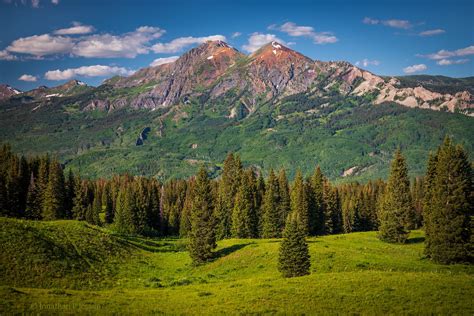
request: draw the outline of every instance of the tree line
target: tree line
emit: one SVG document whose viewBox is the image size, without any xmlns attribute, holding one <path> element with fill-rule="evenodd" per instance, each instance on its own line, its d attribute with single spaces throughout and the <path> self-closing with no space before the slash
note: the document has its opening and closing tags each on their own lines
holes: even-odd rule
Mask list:
<svg viewBox="0 0 474 316">
<path fill-rule="evenodd" d="M 228 238 L 279 238 L 288 236 L 289 231 L 298 231 L 301 236 L 308 236 L 378 230 L 380 239 L 390 242 L 406 242 L 409 230 L 424 227 L 426 233 L 426 254 L 437 261 L 446 263 L 470 260 L 472 251 L 467 245 L 471 237 L 470 217 L 473 213 L 472 168 L 464 149 L 447 138 L 434 155 L 430 156 L 426 175 L 415 179 L 410 183 L 405 159 L 399 151 L 395 154 L 388 181 L 376 180 L 364 184 L 356 183 L 333 185 L 317 166 L 312 175 L 306 178 L 298 171 L 292 183 L 288 181 L 285 170 L 269 170 L 267 177 L 253 167 L 243 167 L 239 156 L 230 153 L 225 159 L 220 177 L 211 180 L 204 166 L 196 176 L 185 179 L 174 179 L 162 184 L 157 179 L 126 175 L 116 175 L 109 179 L 83 179 L 71 170 L 64 174 L 64 169 L 57 159 L 48 155 L 28 158 L 14 154 L 9 145 L 3 145 L 0 151 L 0 212 L 5 216 L 39 220 L 72 219 L 83 220 L 95 225 L 105 225 L 123 234 L 178 236 L 190 239 L 191 255 L 195 262 L 204 262 L 211 258 L 216 240 Z M 441 241 L 447 244 L 458 243 L 459 247 L 439 247 Z"/>
</svg>

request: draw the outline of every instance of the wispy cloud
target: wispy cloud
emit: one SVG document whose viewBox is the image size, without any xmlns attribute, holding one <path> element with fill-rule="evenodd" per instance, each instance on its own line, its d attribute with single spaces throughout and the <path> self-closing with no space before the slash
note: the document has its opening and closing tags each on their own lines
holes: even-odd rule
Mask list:
<svg viewBox="0 0 474 316">
<path fill-rule="evenodd" d="M 458 64 L 463 64 L 469 62 L 469 59 L 458 59 L 454 60 L 448 59 L 442 59 L 437 61 L 437 64 L 443 66 Z"/>
<path fill-rule="evenodd" d="M 218 40 L 225 41 L 226 37 L 222 35 L 210 35 L 212 36 L 200 37 L 182 37 L 175 39 L 170 42 L 166 43 L 157 43 L 150 48 L 156 53 L 174 53 L 178 52 L 187 47 L 191 45 L 205 43 L 203 42 Z"/>
<path fill-rule="evenodd" d="M 356 61 L 355 65 L 358 66 L 367 67 L 371 65 L 376 66 L 380 65 L 380 62 L 377 60 L 371 60 L 364 58 L 366 59 L 364 59 L 360 61 Z"/>
<path fill-rule="evenodd" d="M 427 68 L 428 67 L 424 64 L 419 64 L 415 65 L 409 66 L 403 69 L 404 72 L 408 74 L 409 74 L 426 70 Z"/>
<path fill-rule="evenodd" d="M 275 41 L 282 43 L 285 43 L 275 35 L 273 34 L 264 34 L 256 32 L 252 33 L 248 40 L 247 44 L 243 45 L 243 49 L 246 51 L 251 53 L 257 50 L 264 45 L 270 42 Z"/>
<path fill-rule="evenodd" d="M 322 44 L 335 43 L 339 39 L 330 32 L 316 32 L 314 28 L 310 26 L 299 26 L 292 22 L 286 22 L 280 26 L 276 25 L 270 25 L 267 29 L 273 30 L 277 30 L 285 33 L 291 36 L 296 37 L 306 37 L 312 39 L 313 42 L 317 44 Z"/>
<path fill-rule="evenodd" d="M 37 56 L 43 56 L 57 54 L 63 54 L 70 53 L 74 47 L 74 43 L 72 39 L 68 37 L 60 36 L 53 36 L 49 34 L 44 34 L 42 35 L 35 35 L 28 37 L 20 38 L 12 42 L 6 49 L 8 52 L 15 53 L 27 54 Z"/>
<path fill-rule="evenodd" d="M 0 51 L 0 60 L 4 60 L 9 61 L 17 60 L 18 58 L 17 56 L 13 55 L 9 52 L 5 50 L 1 50 L 3 51 Z"/>
<path fill-rule="evenodd" d="M 71 79 L 75 77 L 103 77 L 115 75 L 132 75 L 133 71 L 122 67 L 101 65 L 94 65 L 90 66 L 84 66 L 77 68 L 73 68 L 62 70 L 55 70 L 47 71 L 44 76 L 48 80 L 56 81 L 63 80 L 67 80 Z"/>
<path fill-rule="evenodd" d="M 24 74 L 17 79 L 21 81 L 32 82 L 36 82 L 38 78 L 35 76 L 27 74 Z"/>
<path fill-rule="evenodd" d="M 460 57 L 464 56 L 473 55 L 474 53 L 474 45 L 470 46 L 452 51 L 446 50 L 439 50 L 438 52 L 430 54 L 425 55 L 421 54 L 419 54 L 416 56 L 427 58 L 433 60 L 437 60 L 446 59 L 454 57 Z"/>
<path fill-rule="evenodd" d="M 369 17 L 365 17 L 362 22 L 365 24 L 372 25 L 383 25 L 388 26 L 393 28 L 404 29 L 410 29 L 413 25 L 407 20 L 392 19 L 384 20 L 374 19 Z"/>
<path fill-rule="evenodd" d="M 231 36 L 231 38 L 236 38 L 241 36 L 243 34 L 240 32 L 234 32 Z"/>
<path fill-rule="evenodd" d="M 82 25 L 81 23 L 77 22 L 72 22 L 73 26 L 68 28 L 59 29 L 53 32 L 54 34 L 59 35 L 70 35 L 83 34 L 87 34 L 91 33 L 95 31 L 94 27 L 89 25 Z"/>
<path fill-rule="evenodd" d="M 446 33 L 446 31 L 442 29 L 435 29 L 431 30 L 428 30 L 420 32 L 418 35 L 423 37 L 432 36 L 438 35 Z"/>
<path fill-rule="evenodd" d="M 164 64 L 171 63 L 175 61 L 180 57 L 178 56 L 172 56 L 170 57 L 158 58 L 153 61 L 150 65 L 150 66 L 155 67 Z"/>
</svg>

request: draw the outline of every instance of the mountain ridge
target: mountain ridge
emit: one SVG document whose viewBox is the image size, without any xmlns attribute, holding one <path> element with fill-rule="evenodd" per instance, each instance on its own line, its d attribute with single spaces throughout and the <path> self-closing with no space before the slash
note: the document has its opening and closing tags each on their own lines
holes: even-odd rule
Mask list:
<svg viewBox="0 0 474 316">
<path fill-rule="evenodd" d="M 232 104 L 228 104 L 227 116 L 232 118 L 239 109 L 243 109 L 247 113 L 253 113 L 261 102 L 277 102 L 285 97 L 300 93 L 307 93 L 321 98 L 328 93 L 336 92 L 345 96 L 363 96 L 372 93 L 375 103 L 394 102 L 407 107 L 458 112 L 468 115 L 474 115 L 474 99 L 470 83 L 460 86 L 467 90 L 449 91 L 438 88 L 443 84 L 433 84 L 437 77 L 429 75 L 429 79 L 415 81 L 408 77 L 382 77 L 343 61 L 324 61 L 314 60 L 275 41 L 269 42 L 251 54 L 245 55 L 221 40 L 205 42 L 183 54 L 175 61 L 156 66 L 144 67 L 128 77 L 114 77 L 104 81 L 104 85 L 108 85 L 118 91 L 112 99 L 106 95 L 95 97 L 86 105 L 85 110 L 101 109 L 108 112 L 125 107 L 154 110 L 158 108 L 169 108 L 204 96 L 210 100 L 225 98 L 229 93 L 238 96 L 232 98 Z M 44 92 L 39 88 L 21 94 L 41 98 L 54 96 L 59 97 L 72 94 Z M 120 95 L 120 89 L 130 89 L 143 87 L 136 95 Z M 57 87 L 60 92 L 66 84 Z"/>
</svg>

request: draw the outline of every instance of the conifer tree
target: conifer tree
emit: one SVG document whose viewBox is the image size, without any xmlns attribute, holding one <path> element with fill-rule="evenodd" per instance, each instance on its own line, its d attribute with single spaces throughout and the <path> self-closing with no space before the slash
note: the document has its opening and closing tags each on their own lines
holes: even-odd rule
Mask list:
<svg viewBox="0 0 474 316">
<path fill-rule="evenodd" d="M 194 198 L 194 186 L 195 182 L 193 178 L 189 180 L 187 187 L 185 202 L 184 203 L 180 221 L 180 237 L 184 238 L 187 237 L 191 229 L 191 214 L 192 206 Z"/>
<path fill-rule="evenodd" d="M 40 193 L 38 192 L 38 188 L 35 182 L 35 179 L 33 173 L 31 175 L 30 182 L 27 195 L 27 199 L 25 213 L 25 217 L 28 219 L 38 220 L 41 219 L 41 208 Z"/>
<path fill-rule="evenodd" d="M 306 193 L 304 181 L 302 176 L 301 171 L 298 170 L 295 178 L 291 192 L 291 211 L 297 214 L 297 218 L 300 222 L 300 227 L 303 231 L 306 237 L 309 233 L 309 222 L 308 205 L 308 201 Z"/>
<path fill-rule="evenodd" d="M 70 168 L 68 174 L 67 179 L 65 185 L 65 218 L 71 219 L 73 217 L 72 213 L 72 210 L 74 206 L 74 201 L 76 186 L 76 179 L 72 170 Z"/>
<path fill-rule="evenodd" d="M 60 165 L 57 161 L 53 161 L 50 165 L 49 175 L 48 182 L 44 196 L 42 214 L 42 218 L 46 220 L 52 220 L 57 219 L 64 218 L 64 177 L 62 169 Z"/>
<path fill-rule="evenodd" d="M 281 237 L 280 221 L 279 202 L 280 202 L 279 189 L 278 181 L 272 169 L 268 176 L 263 203 L 262 226 L 262 238 L 277 238 Z"/>
<path fill-rule="evenodd" d="M 283 240 L 280 245 L 278 268 L 283 277 L 294 277 L 306 275 L 310 273 L 310 258 L 308 245 L 305 238 L 306 234 L 305 232 L 306 228 L 301 226 L 302 220 L 298 218 L 298 213 L 292 212 L 288 217 L 283 234 Z"/>
<path fill-rule="evenodd" d="M 309 197 L 310 205 L 309 215 L 309 219 L 310 235 L 316 235 L 323 234 L 327 232 L 327 230 L 334 230 L 332 229 L 326 229 L 325 217 L 326 213 L 325 208 L 324 198 L 325 180 L 324 175 L 323 175 L 319 166 L 317 166 L 310 180 L 310 192 L 311 196 Z M 332 219 L 327 219 L 329 223 Z"/>
<path fill-rule="evenodd" d="M 194 191 L 194 199 L 191 211 L 191 229 L 189 233 L 189 243 L 188 248 L 194 264 L 201 264 L 209 260 L 213 257 L 213 251 L 216 247 L 215 219 L 213 215 L 214 208 L 213 205 L 213 198 L 211 190 L 211 184 L 205 168 L 201 167 L 196 178 L 196 181 Z"/>
<path fill-rule="evenodd" d="M 331 186 L 328 181 L 325 181 L 324 188 L 324 216 L 325 222 L 324 229 L 326 234 L 335 234 L 341 232 L 342 212 L 338 193 L 337 188 Z"/>
<path fill-rule="evenodd" d="M 218 239 L 222 239 L 231 237 L 232 231 L 232 216 L 234 205 L 234 200 L 237 193 L 242 175 L 242 165 L 239 156 L 234 156 L 233 153 L 229 153 L 224 162 L 224 163 L 221 181 L 219 186 L 218 199 L 218 203 L 216 206 L 216 214 L 218 223 L 217 234 Z"/>
<path fill-rule="evenodd" d="M 79 178 L 77 179 L 77 183 L 75 186 L 75 197 L 74 195 L 72 214 L 73 218 L 77 220 L 85 220 L 85 219 L 87 208 L 89 201 L 87 184 Z"/>
<path fill-rule="evenodd" d="M 258 237 L 260 237 L 262 233 L 263 217 L 263 202 L 265 194 L 265 181 L 263 177 L 263 173 L 259 171 L 259 176 L 257 180 L 255 197 L 256 201 L 257 225 L 258 233 Z"/>
<path fill-rule="evenodd" d="M 110 190 L 109 186 L 105 186 L 102 192 L 101 201 L 101 212 L 105 214 L 104 221 L 105 219 L 105 223 L 110 224 L 113 222 L 114 215 L 113 208 L 113 204 L 112 199 L 110 195 Z"/>
<path fill-rule="evenodd" d="M 410 185 L 408 175 L 408 171 L 405 160 L 400 151 L 401 150 L 397 150 L 391 165 L 391 170 L 386 190 L 380 204 L 379 213 L 380 224 L 379 229 L 379 238 L 384 241 L 399 243 L 404 243 L 408 237 L 407 224 L 407 220 L 412 212 L 412 204 L 410 192 Z"/>
<path fill-rule="evenodd" d="M 455 146 L 447 136 L 438 152 L 437 157 L 430 160 L 426 177 L 428 194 L 432 201 L 426 201 L 427 206 L 426 237 L 426 248 L 425 253 L 436 262 L 444 263 L 467 262 L 472 261 L 472 229 L 470 221 L 474 211 L 473 190 L 473 172 L 466 153 L 461 146 Z M 437 167 L 433 170 L 433 164 Z"/>
<path fill-rule="evenodd" d="M 255 206 L 255 178 L 252 169 L 247 169 L 242 178 L 241 185 L 237 193 L 233 213 L 232 236 L 238 238 L 255 238 L 258 234 L 258 226 L 257 217 Z"/>
<path fill-rule="evenodd" d="M 280 222 L 279 226 L 281 231 L 283 231 L 287 217 L 291 211 L 291 202 L 290 191 L 286 174 L 285 170 L 282 168 L 279 172 L 278 178 L 279 198 L 279 202 Z"/>
</svg>

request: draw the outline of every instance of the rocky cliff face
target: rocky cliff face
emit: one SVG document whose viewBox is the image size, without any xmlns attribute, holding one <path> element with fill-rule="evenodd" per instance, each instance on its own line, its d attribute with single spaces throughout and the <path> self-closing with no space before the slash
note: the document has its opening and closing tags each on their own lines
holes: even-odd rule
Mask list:
<svg viewBox="0 0 474 316">
<path fill-rule="evenodd" d="M 211 41 L 189 51 L 174 62 L 154 67 L 144 68 L 128 78 L 121 78 L 112 85 L 117 88 L 132 87 L 148 84 L 153 84 L 151 89 L 132 98 L 118 98 L 107 109 L 113 109 L 127 106 L 152 109 L 172 106 L 184 102 L 191 97 L 197 97 L 204 94 L 211 100 L 220 98 L 231 92 L 236 96 L 229 105 L 229 117 L 236 116 L 237 108 L 243 106 L 248 113 L 254 112 L 258 103 L 271 101 L 276 102 L 283 97 L 298 93 L 309 92 L 320 96 L 335 90 L 343 95 L 355 95 L 360 96 L 370 93 L 376 95 L 374 103 L 395 102 L 404 106 L 463 112 L 474 107 L 473 96 L 467 91 L 459 92 L 455 94 L 443 94 L 431 91 L 421 86 L 410 88 L 401 88 L 397 78 L 383 78 L 345 62 L 328 62 L 314 61 L 307 57 L 276 42 L 269 43 L 247 57 L 222 41 Z M 98 103 L 103 101 L 92 101 L 91 107 Z"/>
<path fill-rule="evenodd" d="M 408 87 L 395 77 L 383 78 L 346 62 L 329 62 L 315 61 L 277 42 L 269 43 L 250 55 L 244 55 L 223 41 L 209 41 L 184 54 L 176 61 L 154 67 L 143 68 L 129 77 L 115 77 L 105 81 L 106 92 L 100 87 L 95 90 L 89 87 L 92 95 L 87 102 L 85 110 L 101 109 L 108 112 L 129 106 L 134 109 L 151 109 L 166 108 L 186 103 L 193 99 L 224 102 L 227 109 L 227 117 L 236 117 L 241 113 L 250 114 L 256 110 L 258 105 L 267 102 L 277 103 L 282 98 L 299 93 L 307 93 L 315 97 L 323 97 L 328 94 L 338 93 L 343 96 L 363 96 L 371 93 L 375 105 L 387 102 L 395 102 L 403 106 L 424 108 L 434 110 L 457 111 L 469 115 L 474 115 L 474 96 L 468 91 L 457 91 L 453 93 L 441 93 L 430 90 L 421 83 L 415 86 Z M 24 94 L 36 100 L 57 97 L 70 96 L 85 90 L 84 84 L 75 79 L 55 88 L 40 87 Z M 4 86 L 0 91 L 0 98 L 7 98 L 16 92 Z"/>
<path fill-rule="evenodd" d="M 7 99 L 13 96 L 21 93 L 22 92 L 8 85 L 4 84 L 0 84 L 0 101 L 3 100 Z"/>
</svg>

